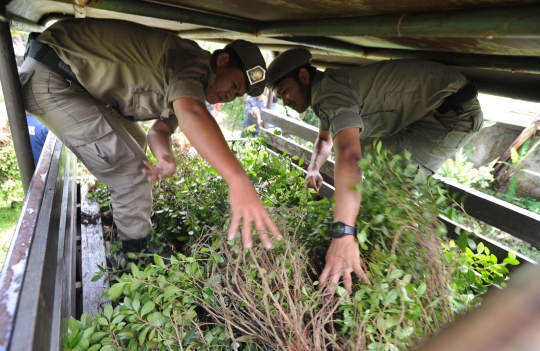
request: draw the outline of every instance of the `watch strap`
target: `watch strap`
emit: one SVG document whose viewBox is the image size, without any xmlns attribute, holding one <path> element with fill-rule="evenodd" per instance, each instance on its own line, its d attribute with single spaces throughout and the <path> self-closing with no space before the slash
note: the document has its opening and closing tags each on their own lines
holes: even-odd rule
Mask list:
<svg viewBox="0 0 540 351">
<path fill-rule="evenodd" d="M 330 233 L 333 238 L 341 238 L 348 235 L 354 235 L 358 234 L 359 230 L 357 227 L 347 225 L 342 222 L 338 221 L 331 224 L 330 229 Z M 335 230 L 336 226 L 340 229 L 339 231 Z"/>
</svg>

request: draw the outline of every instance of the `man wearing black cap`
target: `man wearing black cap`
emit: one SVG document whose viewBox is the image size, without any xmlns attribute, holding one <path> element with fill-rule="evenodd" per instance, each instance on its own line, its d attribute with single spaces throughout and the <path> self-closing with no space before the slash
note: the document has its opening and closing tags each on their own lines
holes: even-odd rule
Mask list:
<svg viewBox="0 0 540 351">
<path fill-rule="evenodd" d="M 26 108 L 62 140 L 98 179 L 108 185 L 114 210 L 114 218 L 125 253 L 147 251 L 148 235 L 151 230 L 152 181 L 172 176 L 177 169 L 171 146 L 171 134 L 179 126 L 196 149 L 220 174 L 229 186 L 229 194 L 232 210 L 229 238 L 234 237 L 242 219 L 242 239 L 245 247 L 251 247 L 251 223 L 256 227 L 266 248 L 272 247 L 266 230 L 280 238 L 280 233 L 265 210 L 248 177 L 229 149 L 217 124 L 205 107 L 205 100 L 212 104 L 231 101 L 245 94 L 256 96 L 262 93 L 265 83 L 266 65 L 258 48 L 249 42 L 238 40 L 211 54 L 203 50 L 193 41 L 181 39 L 175 35 L 126 21 L 89 19 L 71 19 L 57 22 L 31 43 L 20 74 Z M 147 135 L 137 121 L 156 119 Z M 150 165 L 145 154 L 147 143 L 157 160 L 157 165 Z"/>
<path fill-rule="evenodd" d="M 319 119 L 319 134 L 314 144 L 314 151 L 308 170 L 307 179 L 312 187 L 318 190 L 322 182 L 319 170 L 328 157 L 333 145 L 336 155 L 334 180 L 336 203 L 334 213 L 334 223 L 328 231 L 333 238 L 327 254 L 326 265 L 320 277 L 320 289 L 328 285 L 331 293 L 342 276 L 345 288 L 350 292 L 352 287 L 351 272 L 355 272 L 365 283 L 369 281 L 360 264 L 359 250 L 355 236 L 358 230 L 355 226 L 360 208 L 361 194 L 350 187 L 362 180 L 358 163 L 362 155 L 362 148 L 376 138 L 380 138 L 384 146 L 392 152 L 409 151 L 420 175 L 425 176 L 432 174 L 449 158 L 453 156 L 480 129 L 483 119 L 477 96 L 476 86 L 454 69 L 436 62 L 409 60 L 393 60 L 340 70 L 328 69 L 323 73 L 310 66 L 311 54 L 306 48 L 290 49 L 278 56 L 269 66 L 267 84 L 286 105 L 301 113 L 311 106 Z"/>
</svg>

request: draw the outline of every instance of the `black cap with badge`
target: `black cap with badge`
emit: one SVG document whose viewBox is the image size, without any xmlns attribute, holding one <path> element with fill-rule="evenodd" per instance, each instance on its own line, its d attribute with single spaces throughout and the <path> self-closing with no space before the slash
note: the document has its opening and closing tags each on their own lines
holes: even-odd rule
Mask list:
<svg viewBox="0 0 540 351">
<path fill-rule="evenodd" d="M 251 96 L 258 96 L 263 94 L 265 86 L 266 72 L 266 64 L 259 48 L 253 43 L 243 40 L 235 40 L 227 45 L 224 49 L 226 51 L 232 50 L 236 53 L 243 67 L 242 68 L 246 83 L 246 93 Z"/>
<path fill-rule="evenodd" d="M 298 69 L 311 63 L 312 55 L 308 49 L 304 48 L 295 48 L 286 51 L 277 56 L 271 63 L 268 68 L 268 76 L 266 82 L 267 86 L 272 89 L 280 82 L 284 79 L 289 77 Z"/>
</svg>

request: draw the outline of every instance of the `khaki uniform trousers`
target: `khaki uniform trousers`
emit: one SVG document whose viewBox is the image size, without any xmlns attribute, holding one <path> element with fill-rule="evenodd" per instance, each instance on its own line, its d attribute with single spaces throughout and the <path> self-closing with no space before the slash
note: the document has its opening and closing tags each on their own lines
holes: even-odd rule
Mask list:
<svg viewBox="0 0 540 351">
<path fill-rule="evenodd" d="M 142 171 L 144 167 L 143 160 L 147 160 L 145 153 L 146 145 L 146 133 L 138 123 L 127 120 L 112 108 L 94 98 L 77 83 L 66 80 L 42 64 L 31 58 L 27 58 L 21 67 L 19 75 L 21 80 L 26 110 L 33 115 L 61 140 L 78 158 L 94 176 L 107 185 L 110 191 L 115 223 L 121 240 L 138 239 L 145 237 L 150 233 L 152 226 L 150 221 L 152 200 L 152 184 L 148 182 Z"/>
<path fill-rule="evenodd" d="M 394 153 L 402 153 L 405 148 L 411 153 L 413 163 L 418 166 L 418 176 L 426 177 L 435 173 L 444 164 L 447 159 L 451 158 L 466 144 L 471 140 L 475 133 L 479 131 L 483 122 L 483 114 L 477 99 L 473 99 L 462 106 L 464 112 L 460 113 L 452 111 L 442 114 L 435 110 L 395 134 L 379 138 L 383 147 Z M 371 146 L 376 138 L 361 138 L 362 154 L 369 153 L 373 150 Z"/>
</svg>

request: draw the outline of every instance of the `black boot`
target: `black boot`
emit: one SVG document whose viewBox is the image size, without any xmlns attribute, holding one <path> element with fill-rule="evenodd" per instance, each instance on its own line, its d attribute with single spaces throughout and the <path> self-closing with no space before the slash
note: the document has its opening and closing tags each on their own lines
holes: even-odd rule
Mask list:
<svg viewBox="0 0 540 351">
<path fill-rule="evenodd" d="M 147 264 L 151 263 L 151 253 L 148 247 L 148 241 L 149 243 L 148 236 L 140 239 L 122 240 L 122 247 L 125 259 L 125 265 L 128 269 L 130 263 L 141 264 Z"/>
<path fill-rule="evenodd" d="M 146 265 L 150 264 L 154 262 L 153 257 L 155 252 L 148 247 L 149 240 L 147 235 L 147 237 L 139 239 L 123 240 L 122 242 L 122 246 L 125 259 L 125 267 L 129 269 L 130 263 L 134 263 L 138 265 Z M 165 264 L 170 264 L 170 259 L 163 257 L 162 258 Z"/>
</svg>

